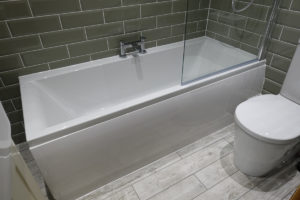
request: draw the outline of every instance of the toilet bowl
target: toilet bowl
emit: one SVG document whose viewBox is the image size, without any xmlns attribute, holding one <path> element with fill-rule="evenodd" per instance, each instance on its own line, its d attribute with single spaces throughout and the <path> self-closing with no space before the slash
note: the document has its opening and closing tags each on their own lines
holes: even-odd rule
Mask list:
<svg viewBox="0 0 300 200">
<path fill-rule="evenodd" d="M 234 162 L 237 168 L 242 172 L 248 175 L 255 176 L 261 176 L 265 175 L 281 164 L 289 159 L 299 150 L 300 136 L 300 52 L 299 43 L 282 88 L 279 95 L 266 94 L 254 97 L 238 105 L 235 112 L 235 123 L 236 127 L 234 149 Z"/>
</svg>

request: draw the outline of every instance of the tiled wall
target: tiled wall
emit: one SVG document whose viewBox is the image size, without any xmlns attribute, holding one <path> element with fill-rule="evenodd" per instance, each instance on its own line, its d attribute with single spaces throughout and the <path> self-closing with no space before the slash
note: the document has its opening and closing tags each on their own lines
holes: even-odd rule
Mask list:
<svg viewBox="0 0 300 200">
<path fill-rule="evenodd" d="M 268 19 L 268 12 L 272 4 L 272 0 L 256 0 L 254 4 L 245 11 L 240 13 L 233 13 L 231 4 L 232 0 L 211 0 L 208 21 L 207 32 L 207 36 L 211 37 L 234 46 L 253 53 L 257 54 L 261 39 L 264 33 L 266 23 Z M 239 9 L 244 6 L 248 4 L 248 0 L 245 0 L 236 2 L 236 8 Z"/>
<path fill-rule="evenodd" d="M 300 35 L 300 0 L 282 0 L 280 8 L 281 7 L 277 21 L 277 26 L 275 31 L 272 37 L 272 40 L 268 50 L 267 60 L 268 66 L 266 73 L 266 76 L 264 88 L 264 93 L 271 93 L 278 94 L 281 88 L 283 82 L 296 48 L 296 45 L 299 39 Z"/>
<path fill-rule="evenodd" d="M 135 40 L 142 35 L 147 36 L 147 48 L 183 40 L 186 17 L 188 22 L 187 29 L 187 38 L 191 38 L 206 35 L 251 52 L 256 53 L 263 33 L 268 11 L 273 0 L 255 0 L 255 4 L 246 11 L 237 15 L 232 13 L 231 0 L 189 0 L 187 7 L 187 0 L 40 0 L 0 0 L 0 98 L 7 112 L 12 125 L 12 131 L 13 139 L 18 143 L 25 140 L 24 133 L 18 76 L 40 71 L 53 69 L 73 64 L 118 54 L 119 39 Z M 267 57 L 268 65 L 264 89 L 264 93 L 278 93 L 296 47 L 296 43 L 300 34 L 300 0 L 282 0 L 281 10 Z M 250 0 L 240 0 L 237 4 L 238 8 Z"/>
<path fill-rule="evenodd" d="M 211 0 L 210 5 L 207 30 L 206 35 L 213 38 L 256 54 L 265 29 L 267 19 L 273 0 L 255 0 L 253 5 L 243 12 L 238 14 L 233 14 L 231 6 L 231 0 Z M 268 66 L 266 72 L 266 76 L 263 93 L 271 93 L 278 94 L 295 51 L 298 40 L 300 36 L 300 0 L 281 0 L 280 10 L 272 36 L 272 40 L 269 46 L 267 56 L 267 62 Z M 244 7 L 250 0 L 240 0 L 237 4 L 237 8 Z"/>
<path fill-rule="evenodd" d="M 35 72 L 52 69 L 68 65 L 92 60 L 117 54 L 120 40 L 136 40 L 142 35 L 146 37 L 146 48 L 183 40 L 186 16 L 188 20 L 189 33 L 187 37 L 197 37 L 205 34 L 206 22 L 208 11 L 209 0 L 188 0 L 189 11 L 187 14 L 187 0 L 62 0 L 0 0 L 0 98 L 11 122 L 13 139 L 18 143 L 25 140 L 18 80 L 18 76 Z"/>
</svg>

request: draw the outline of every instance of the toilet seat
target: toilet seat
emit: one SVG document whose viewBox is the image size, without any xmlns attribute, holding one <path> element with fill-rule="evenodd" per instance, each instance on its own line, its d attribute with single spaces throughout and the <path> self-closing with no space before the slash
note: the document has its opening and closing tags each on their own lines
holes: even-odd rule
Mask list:
<svg viewBox="0 0 300 200">
<path fill-rule="evenodd" d="M 265 141 L 270 143 L 279 144 L 287 144 L 300 137 L 300 106 L 292 101 L 280 95 L 262 95 L 250 99 L 242 103 L 236 108 L 235 115 L 235 120 L 238 125 L 246 132 L 250 135 L 254 137 Z"/>
</svg>

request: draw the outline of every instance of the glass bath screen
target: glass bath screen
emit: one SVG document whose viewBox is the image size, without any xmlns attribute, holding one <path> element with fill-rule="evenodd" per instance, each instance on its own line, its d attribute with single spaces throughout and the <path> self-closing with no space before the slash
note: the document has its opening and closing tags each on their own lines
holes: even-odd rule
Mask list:
<svg viewBox="0 0 300 200">
<path fill-rule="evenodd" d="M 188 13 L 186 19 L 186 26 L 184 58 L 183 67 L 182 82 L 185 83 L 214 74 L 235 67 L 257 60 L 259 52 L 267 32 L 269 23 L 270 15 L 276 0 L 255 0 L 253 3 L 252 0 L 234 0 L 234 5 L 231 0 L 203 0 L 199 3 L 204 7 L 198 11 L 194 11 L 193 6 L 189 5 L 194 1 L 188 0 Z"/>
</svg>

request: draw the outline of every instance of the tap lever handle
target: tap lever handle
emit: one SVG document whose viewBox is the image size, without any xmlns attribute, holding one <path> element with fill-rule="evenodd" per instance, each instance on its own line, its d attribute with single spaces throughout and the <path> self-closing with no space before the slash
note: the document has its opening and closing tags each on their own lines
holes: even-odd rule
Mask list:
<svg viewBox="0 0 300 200">
<path fill-rule="evenodd" d="M 126 57 L 127 53 L 126 54 L 126 49 L 130 48 L 134 48 L 136 50 L 133 53 L 139 52 L 137 53 L 144 53 L 142 54 L 146 53 L 145 46 L 145 41 L 146 37 L 141 36 L 139 40 L 138 41 L 126 42 L 124 40 L 120 40 L 120 57 Z"/>
</svg>

